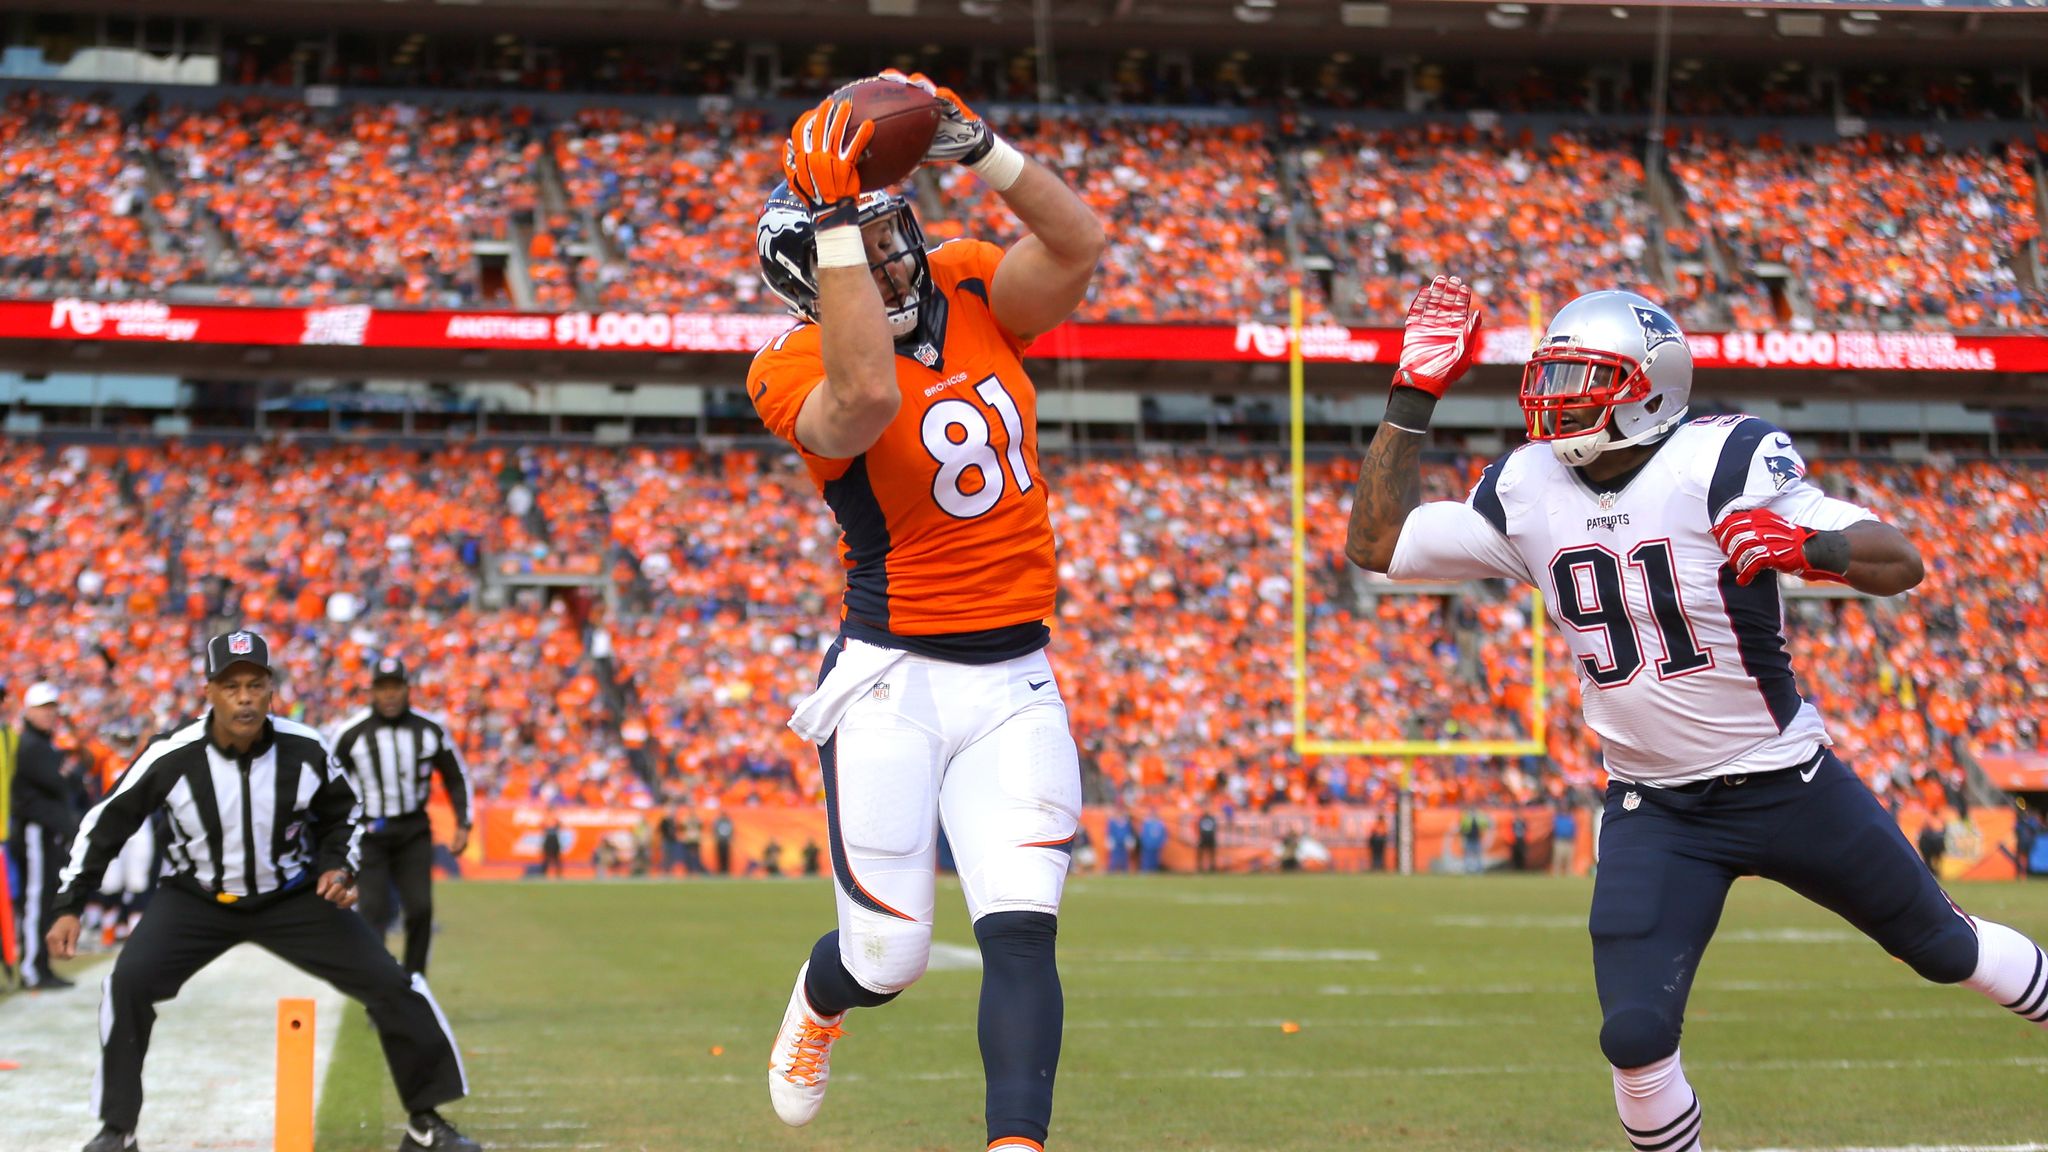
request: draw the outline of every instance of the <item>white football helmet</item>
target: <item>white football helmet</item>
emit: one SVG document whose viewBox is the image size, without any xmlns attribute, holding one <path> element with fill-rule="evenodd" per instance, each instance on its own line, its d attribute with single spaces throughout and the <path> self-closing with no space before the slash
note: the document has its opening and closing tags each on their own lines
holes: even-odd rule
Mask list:
<svg viewBox="0 0 2048 1152">
<path fill-rule="evenodd" d="M 1694 364 L 1685 335 L 1664 308 L 1637 294 L 1609 289 L 1580 296 L 1558 311 L 1526 366 L 1519 394 L 1529 439 L 1548 442 L 1557 458 L 1567 466 L 1582 467 L 1606 450 L 1656 442 L 1668 434 L 1686 417 Z M 1561 426 L 1565 413 L 1574 413 L 1573 428 Z"/>
</svg>

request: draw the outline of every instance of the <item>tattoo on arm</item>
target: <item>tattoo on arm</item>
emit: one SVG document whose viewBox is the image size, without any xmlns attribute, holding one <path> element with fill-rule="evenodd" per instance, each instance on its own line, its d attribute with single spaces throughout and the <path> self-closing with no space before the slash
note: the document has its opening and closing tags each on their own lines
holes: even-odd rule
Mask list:
<svg viewBox="0 0 2048 1152">
<path fill-rule="evenodd" d="M 1382 423 L 1369 446 L 1354 495 L 1347 540 L 1347 555 L 1354 563 L 1381 572 L 1391 560 L 1394 544 L 1408 515 L 1420 502 L 1419 456 L 1423 437 Z"/>
</svg>

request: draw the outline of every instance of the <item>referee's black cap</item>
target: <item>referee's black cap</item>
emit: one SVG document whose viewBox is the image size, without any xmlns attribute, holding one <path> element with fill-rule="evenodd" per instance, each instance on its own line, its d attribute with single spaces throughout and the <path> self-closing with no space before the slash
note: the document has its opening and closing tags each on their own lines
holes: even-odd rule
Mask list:
<svg viewBox="0 0 2048 1152">
<path fill-rule="evenodd" d="M 237 664 L 250 664 L 267 673 L 273 673 L 266 641 L 257 633 L 244 630 L 217 635 L 210 640 L 207 647 L 206 673 L 208 681 L 217 680 Z"/>
<path fill-rule="evenodd" d="M 403 660 L 397 657 L 387 656 L 373 662 L 371 681 L 373 686 L 381 682 L 393 680 L 402 683 L 408 682 L 408 673 Z"/>
</svg>

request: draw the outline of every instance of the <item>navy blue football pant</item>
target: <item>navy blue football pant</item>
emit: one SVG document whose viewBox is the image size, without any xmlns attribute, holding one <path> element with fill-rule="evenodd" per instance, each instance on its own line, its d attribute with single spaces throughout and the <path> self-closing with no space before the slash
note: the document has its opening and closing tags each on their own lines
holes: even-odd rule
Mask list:
<svg viewBox="0 0 2048 1152">
<path fill-rule="evenodd" d="M 1730 884 L 1741 875 L 1774 879 L 1837 914 L 1931 982 L 1956 983 L 1972 976 L 1978 957 L 1977 933 L 1947 897 L 1882 805 L 1840 760 L 1825 749 L 1815 760 L 1786 769 L 1725 778 L 1673 790 L 1613 782 L 1608 786 L 1591 920 L 1596 984 L 1603 1014 L 1601 1047 L 1613 1066 L 1632 1070 L 1664 1059 L 1678 1050 L 1685 1006 L 1704 951 L 1716 928 Z"/>
</svg>

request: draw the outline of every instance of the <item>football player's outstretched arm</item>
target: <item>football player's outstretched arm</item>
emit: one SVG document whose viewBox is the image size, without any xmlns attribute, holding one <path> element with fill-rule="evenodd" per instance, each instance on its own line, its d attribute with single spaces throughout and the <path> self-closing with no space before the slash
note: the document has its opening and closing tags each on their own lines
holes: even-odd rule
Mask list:
<svg viewBox="0 0 2048 1152">
<path fill-rule="evenodd" d="M 1061 323 L 1082 302 L 1106 244 L 1103 227 L 1092 211 L 1057 175 L 1004 141 L 950 89 L 939 88 L 923 75 L 887 70 L 881 77 L 919 87 L 943 101 L 947 109 L 925 160 L 965 164 L 1002 199 L 1030 232 L 1005 253 L 990 289 L 990 308 L 1010 335 L 1026 343 Z"/>
<path fill-rule="evenodd" d="M 1354 564 L 1376 573 L 1387 573 L 1406 517 L 1419 505 L 1420 482 L 1419 453 L 1425 433 L 1396 425 L 1394 417 L 1395 406 L 1390 400 L 1387 418 L 1382 420 L 1368 448 L 1353 499 L 1347 528 L 1346 557 Z M 1413 407 L 1413 400 L 1402 407 Z"/>
<path fill-rule="evenodd" d="M 817 245 L 818 327 L 825 378 L 806 398 L 797 418 L 796 436 L 804 448 L 822 457 L 842 459 L 858 456 L 873 445 L 896 415 L 902 401 L 895 377 L 893 344 L 887 318 L 858 221 L 859 178 L 854 164 L 872 133 L 872 123 L 851 124 L 851 108 L 845 100 L 829 100 L 799 118 L 784 149 L 784 170 L 791 189 L 810 205 Z"/>
<path fill-rule="evenodd" d="M 1466 372 L 1476 351 L 1480 313 L 1467 286 L 1456 278 L 1439 276 L 1416 296 L 1407 315 L 1401 361 L 1384 418 L 1366 452 L 1347 527 L 1346 556 L 1353 563 L 1374 572 L 1389 572 L 1404 524 L 1420 502 L 1420 449 L 1435 405 L 1448 387 Z"/>
<path fill-rule="evenodd" d="M 1925 568 L 1917 548 L 1906 535 L 1890 524 L 1877 520 L 1866 520 L 1850 526 L 1839 534 L 1845 538 L 1849 561 L 1844 573 L 1847 583 L 1858 591 L 1877 596 L 1894 596 L 1914 588 L 1925 578 Z"/>
<path fill-rule="evenodd" d="M 1000 195 L 1030 233 L 1009 248 L 998 267 L 991 291 L 991 308 L 1005 328 L 1026 343 L 1064 321 L 1083 301 L 1107 242 L 1098 218 L 1060 178 L 1035 160 L 1026 158 L 1017 182 Z"/>
</svg>

